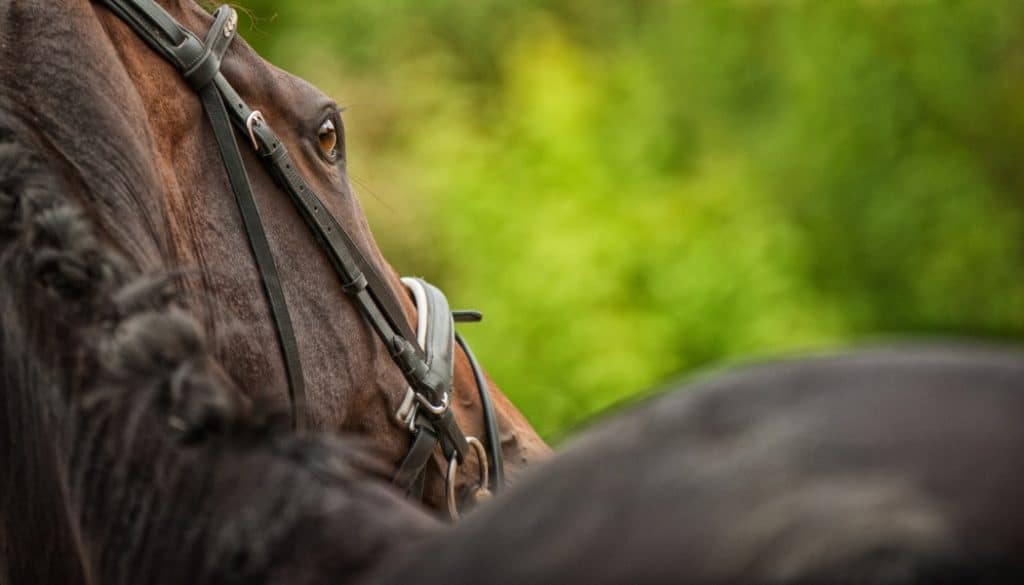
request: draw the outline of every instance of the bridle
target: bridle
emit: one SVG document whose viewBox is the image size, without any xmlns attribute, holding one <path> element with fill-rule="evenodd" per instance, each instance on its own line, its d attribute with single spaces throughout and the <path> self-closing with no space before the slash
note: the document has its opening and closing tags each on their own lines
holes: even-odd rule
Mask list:
<svg viewBox="0 0 1024 585">
<path fill-rule="evenodd" d="M 224 55 L 237 33 L 237 12 L 226 4 L 215 11 L 213 25 L 202 41 L 152 0 L 96 0 L 116 14 L 148 44 L 181 72 L 185 80 L 199 95 L 213 132 L 239 209 L 275 325 L 288 381 L 294 428 L 304 429 L 307 415 L 304 379 L 295 335 L 280 279 L 232 126 L 249 141 L 278 185 L 286 192 L 332 264 L 345 294 L 352 300 L 385 345 L 410 387 L 396 416 L 413 434 L 412 446 L 394 475 L 394 484 L 412 496 L 422 495 L 426 466 L 438 445 L 448 463 L 446 488 L 449 511 L 454 518 L 458 513 L 454 500 L 454 473 L 473 447 L 486 474 L 477 493 L 500 489 L 504 479 L 496 417 L 483 373 L 465 341 L 454 333 L 453 317 L 442 292 L 421 280 L 405 280 L 417 302 L 417 313 L 429 315 L 427 325 L 414 334 L 384 277 L 363 255 L 348 234 L 298 172 L 288 152 L 259 111 L 251 109 L 219 71 Z M 451 402 L 455 343 L 459 344 L 469 359 L 483 406 L 488 448 L 462 432 L 450 408 Z M 479 313 L 456 312 L 455 319 L 478 322 Z"/>
<path fill-rule="evenodd" d="M 307 412 L 304 379 L 294 331 L 280 279 L 234 132 L 235 128 L 256 151 L 273 179 L 288 195 L 330 261 L 345 292 L 378 335 L 409 385 L 397 417 L 413 434 L 412 446 L 394 475 L 394 484 L 411 496 L 422 496 L 426 466 L 438 445 L 448 464 L 446 488 L 449 511 L 456 518 L 458 513 L 454 495 L 455 472 L 472 448 L 480 459 L 482 475 L 478 496 L 500 488 L 504 479 L 496 416 L 483 373 L 465 341 L 454 332 L 454 321 L 480 321 L 479 312 L 451 312 L 441 291 L 419 279 L 402 279 L 415 299 L 420 322 L 414 334 L 396 297 L 378 270 L 370 263 L 299 173 L 287 150 L 259 111 L 251 109 L 219 71 L 224 55 L 237 33 L 237 12 L 226 4 L 215 11 L 214 22 L 203 41 L 185 28 L 153 0 L 95 0 L 111 10 L 155 50 L 179 70 L 188 84 L 197 92 L 214 133 L 259 273 L 275 326 L 287 376 L 294 429 L 305 429 Z M 477 439 L 464 435 L 451 410 L 455 343 L 461 346 L 470 363 L 483 406 L 487 448 Z"/>
</svg>

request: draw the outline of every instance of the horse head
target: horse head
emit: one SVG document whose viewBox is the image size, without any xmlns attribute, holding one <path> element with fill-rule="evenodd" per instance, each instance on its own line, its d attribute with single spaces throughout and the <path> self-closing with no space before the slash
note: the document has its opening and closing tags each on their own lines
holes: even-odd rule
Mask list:
<svg viewBox="0 0 1024 585">
<path fill-rule="evenodd" d="M 3 103 L 38 134 L 38 141 L 58 165 L 101 237 L 141 271 L 181 270 L 180 293 L 216 344 L 219 363 L 252 405 L 273 420 L 290 421 L 294 416 L 285 361 L 278 347 L 278 334 L 222 158 L 199 97 L 175 68 L 102 3 L 74 0 L 58 3 L 10 1 L 1 5 Z M 371 326 L 340 286 L 332 264 L 279 184 L 264 169 L 248 137 L 238 132 L 241 155 L 288 304 L 305 381 L 305 424 L 311 430 L 354 433 L 367 437 L 385 461 L 397 466 L 410 448 L 411 434 L 395 416 L 406 394 L 407 382 Z M 250 107 L 258 111 L 287 148 L 297 171 L 352 240 L 357 252 L 381 275 L 385 290 L 376 291 L 402 310 L 407 321 L 414 324 L 418 312 L 403 284 L 379 251 L 347 176 L 344 126 L 339 106 L 314 86 L 267 63 L 240 38 L 227 48 L 219 71 Z M 501 431 L 500 447 L 512 482 L 528 464 L 546 457 L 550 451 L 517 410 L 488 379 Z M 454 419 L 466 434 L 484 438 L 483 409 L 467 353 L 456 347 L 451 404 Z M 182 26 L 202 37 L 213 27 L 212 15 L 190 0 L 162 0 L 157 4 Z M 444 505 L 446 460 L 436 451 L 424 487 L 424 500 L 435 508 Z M 479 483 L 479 459 L 470 455 L 459 468 L 454 487 L 461 496 L 473 492 Z"/>
</svg>

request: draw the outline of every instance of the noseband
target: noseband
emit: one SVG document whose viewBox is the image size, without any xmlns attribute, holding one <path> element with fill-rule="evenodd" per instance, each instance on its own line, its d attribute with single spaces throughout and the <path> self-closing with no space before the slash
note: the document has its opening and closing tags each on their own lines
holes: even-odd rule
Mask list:
<svg viewBox="0 0 1024 585">
<path fill-rule="evenodd" d="M 379 271 L 370 263 L 299 173 L 286 148 L 259 112 L 251 109 L 220 72 L 223 56 L 237 33 L 237 13 L 227 5 L 214 12 L 214 22 L 204 41 L 185 28 L 153 0 L 97 0 L 124 21 L 152 48 L 175 66 L 198 94 L 212 129 L 237 203 L 275 325 L 288 381 L 294 428 L 303 429 L 307 424 L 305 385 L 293 327 L 275 263 L 241 155 L 235 129 L 253 146 L 276 183 L 286 192 L 332 264 L 342 288 L 380 337 L 408 384 L 407 394 L 396 416 L 413 434 L 412 446 L 394 476 L 394 483 L 413 497 L 422 494 L 426 466 L 437 446 L 449 463 L 446 481 L 450 514 L 458 516 L 454 501 L 454 473 L 472 448 L 480 458 L 481 469 L 487 470 L 481 490 L 499 490 L 504 478 L 496 418 L 483 373 L 463 339 L 455 334 L 453 321 L 479 321 L 479 313 L 459 312 L 453 316 L 441 291 L 419 279 L 404 279 L 418 305 L 418 333 L 413 332 L 397 299 Z M 483 407 L 488 446 L 485 450 L 477 439 L 465 436 L 450 410 L 455 344 L 459 344 L 470 361 Z"/>
</svg>

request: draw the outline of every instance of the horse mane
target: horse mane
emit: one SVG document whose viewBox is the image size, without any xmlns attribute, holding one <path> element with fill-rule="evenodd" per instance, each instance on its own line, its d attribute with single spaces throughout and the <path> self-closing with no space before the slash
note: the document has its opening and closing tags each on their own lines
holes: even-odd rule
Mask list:
<svg viewBox="0 0 1024 585">
<path fill-rule="evenodd" d="M 434 531 L 436 522 L 379 481 L 385 471 L 365 445 L 331 436 L 281 434 L 243 395 L 219 365 L 198 321 L 178 303 L 174 274 L 141 274 L 99 237 L 62 177 L 60 163 L 45 157 L 31 132 L 0 106 L 0 269 L 6 277 L 0 282 L 0 463 L 7 472 L 0 477 L 0 574 L 0 582 L 133 583 L 254 583 L 279 579 L 292 583 L 318 583 L 358 574 L 397 547 Z"/>
<path fill-rule="evenodd" d="M 85 567 L 81 565 L 80 542 L 74 530 L 67 505 L 64 478 L 59 471 L 55 420 L 62 418 L 60 393 L 45 392 L 57 385 L 52 369 L 29 348 L 34 340 L 44 337 L 56 337 L 56 331 L 45 332 L 43 321 L 24 319 L 26 300 L 37 306 L 37 300 L 27 284 L 34 279 L 24 272 L 36 262 L 26 251 L 35 246 L 36 235 L 43 237 L 58 226 L 43 217 L 52 217 L 57 190 L 51 174 L 39 172 L 42 163 L 39 157 L 17 142 L 13 129 L 7 123 L 0 123 L 0 264 L 5 277 L 0 283 L 0 391 L 0 441 L 4 473 L 0 478 L 0 512 L 3 516 L 3 554 L 5 582 L 85 582 Z M 17 553 L 20 546 L 39 552 L 35 558 L 27 558 Z M 33 494 L 33 503 L 22 501 L 27 494 Z M 54 257 L 45 251 L 38 258 Z M 37 232 L 34 228 L 38 223 L 43 228 Z"/>
</svg>

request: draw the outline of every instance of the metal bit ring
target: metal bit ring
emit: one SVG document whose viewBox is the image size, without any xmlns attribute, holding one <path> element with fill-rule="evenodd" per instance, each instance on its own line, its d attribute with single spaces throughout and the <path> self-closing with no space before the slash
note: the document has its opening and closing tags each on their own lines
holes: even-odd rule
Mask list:
<svg viewBox="0 0 1024 585">
<path fill-rule="evenodd" d="M 488 483 L 489 473 L 489 464 L 484 446 L 477 438 L 467 435 L 466 440 L 478 457 L 480 475 L 476 494 L 477 501 L 489 497 L 491 493 Z M 453 455 L 448 464 L 448 469 L 445 481 L 446 497 L 449 516 L 455 522 L 460 518 L 455 491 L 455 478 L 458 467 L 457 456 Z"/>
</svg>

